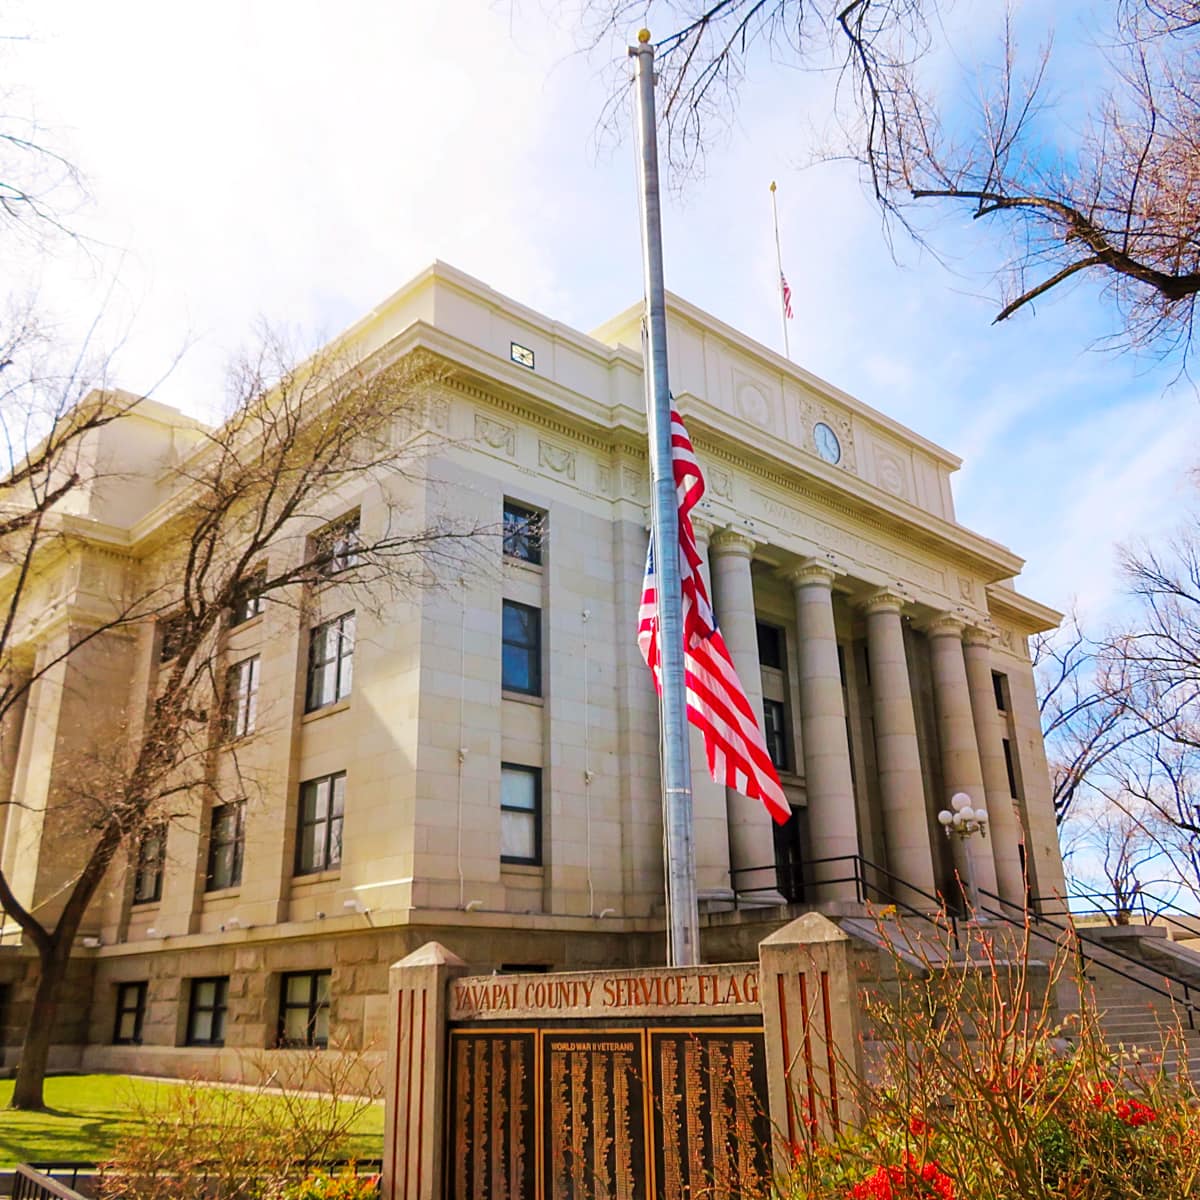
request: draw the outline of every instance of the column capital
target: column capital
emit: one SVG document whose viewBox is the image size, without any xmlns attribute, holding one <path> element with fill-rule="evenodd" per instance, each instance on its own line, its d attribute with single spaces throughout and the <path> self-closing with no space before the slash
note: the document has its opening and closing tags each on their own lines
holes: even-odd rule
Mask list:
<svg viewBox="0 0 1200 1200">
<path fill-rule="evenodd" d="M 780 572 L 780 576 L 796 588 L 819 586 L 829 589 L 840 573 L 828 562 L 815 558 L 807 558 L 794 565 L 784 568 Z"/>
<path fill-rule="evenodd" d="M 711 534 L 709 541 L 710 551 L 719 556 L 727 555 L 751 558 L 758 543 L 748 533 L 732 526 L 727 526 Z"/>
<path fill-rule="evenodd" d="M 980 646 L 989 648 L 997 641 L 997 634 L 995 630 L 986 626 L 976 625 L 970 625 L 965 628 L 963 635 L 964 644 L 968 646 Z"/>
<path fill-rule="evenodd" d="M 692 514 L 691 519 L 692 527 L 698 543 L 709 543 L 716 527 L 712 521 L 702 516 Z"/>
<path fill-rule="evenodd" d="M 909 602 L 909 598 L 898 591 L 887 587 L 883 587 L 870 594 L 859 603 L 863 612 L 868 615 L 884 612 L 900 613 Z"/>
<path fill-rule="evenodd" d="M 925 624 L 924 630 L 929 637 L 954 637 L 961 640 L 966 623 L 958 614 L 951 612 L 943 612 L 935 616 Z"/>
</svg>

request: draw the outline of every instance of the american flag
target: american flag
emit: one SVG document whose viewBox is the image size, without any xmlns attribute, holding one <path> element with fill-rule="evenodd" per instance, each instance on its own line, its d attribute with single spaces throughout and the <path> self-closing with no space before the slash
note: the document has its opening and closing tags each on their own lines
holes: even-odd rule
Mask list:
<svg viewBox="0 0 1200 1200">
<path fill-rule="evenodd" d="M 714 780 L 750 798 L 759 798 L 776 821 L 783 824 L 792 813 L 768 753 L 758 719 L 743 690 L 709 601 L 700 568 L 700 559 L 690 514 L 705 492 L 701 470 L 680 415 L 671 411 L 672 462 L 678 505 L 687 719 L 702 732 L 710 774 Z M 661 658 L 659 650 L 656 580 L 651 541 L 639 615 L 638 645 L 661 695 Z"/>
<path fill-rule="evenodd" d="M 792 292 L 784 274 L 781 271 L 780 276 L 781 289 L 785 313 L 787 319 L 793 319 L 792 298 Z"/>
</svg>

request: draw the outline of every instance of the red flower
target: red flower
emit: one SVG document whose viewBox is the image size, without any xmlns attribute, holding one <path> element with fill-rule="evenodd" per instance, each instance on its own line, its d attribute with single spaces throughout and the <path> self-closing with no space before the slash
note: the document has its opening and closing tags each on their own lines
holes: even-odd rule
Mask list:
<svg viewBox="0 0 1200 1200">
<path fill-rule="evenodd" d="M 931 1131 L 931 1126 L 920 1116 L 915 1115 L 910 1117 L 908 1125 L 909 1133 L 914 1137 L 926 1137 Z"/>
<path fill-rule="evenodd" d="M 849 1200 L 925 1200 L 955 1200 L 953 1180 L 941 1170 L 936 1160 L 919 1165 L 913 1154 L 907 1154 L 904 1167 L 882 1165 L 872 1174 L 853 1186 L 847 1196 Z"/>
</svg>

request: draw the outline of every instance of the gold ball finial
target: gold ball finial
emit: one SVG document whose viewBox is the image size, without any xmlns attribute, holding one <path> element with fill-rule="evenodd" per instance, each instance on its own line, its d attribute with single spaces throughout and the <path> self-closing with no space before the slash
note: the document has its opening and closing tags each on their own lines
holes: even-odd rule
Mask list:
<svg viewBox="0 0 1200 1200">
<path fill-rule="evenodd" d="M 643 28 L 638 32 L 637 37 L 639 43 L 644 45 L 649 42 L 651 38 L 651 32 L 647 29 Z"/>
<path fill-rule="evenodd" d="M 770 182 L 770 190 L 773 194 L 777 190 L 775 181 Z"/>
</svg>

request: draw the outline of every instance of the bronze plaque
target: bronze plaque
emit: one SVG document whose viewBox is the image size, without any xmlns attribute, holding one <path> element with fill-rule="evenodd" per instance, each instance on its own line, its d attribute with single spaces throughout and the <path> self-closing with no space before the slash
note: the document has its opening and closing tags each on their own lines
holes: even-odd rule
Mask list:
<svg viewBox="0 0 1200 1200">
<path fill-rule="evenodd" d="M 536 1069 L 536 1036 L 532 1030 L 452 1030 L 450 1038 L 449 1102 L 448 1195 L 457 1200 L 537 1200 L 537 1181 L 535 1091 Z"/>
<path fill-rule="evenodd" d="M 546 1200 L 645 1200 L 652 1195 L 646 1173 L 647 1137 L 645 1090 L 645 1038 L 642 1029 L 581 1030 L 542 1032 L 543 1196 Z"/>
<path fill-rule="evenodd" d="M 771 1130 L 766 1110 L 766 1069 L 762 1025 L 732 1022 L 706 1026 L 683 1023 L 599 1027 L 594 1024 L 498 1028 L 481 1024 L 451 1029 L 447 1167 L 448 1195 L 458 1200 L 748 1200 L 769 1194 Z"/>
</svg>

